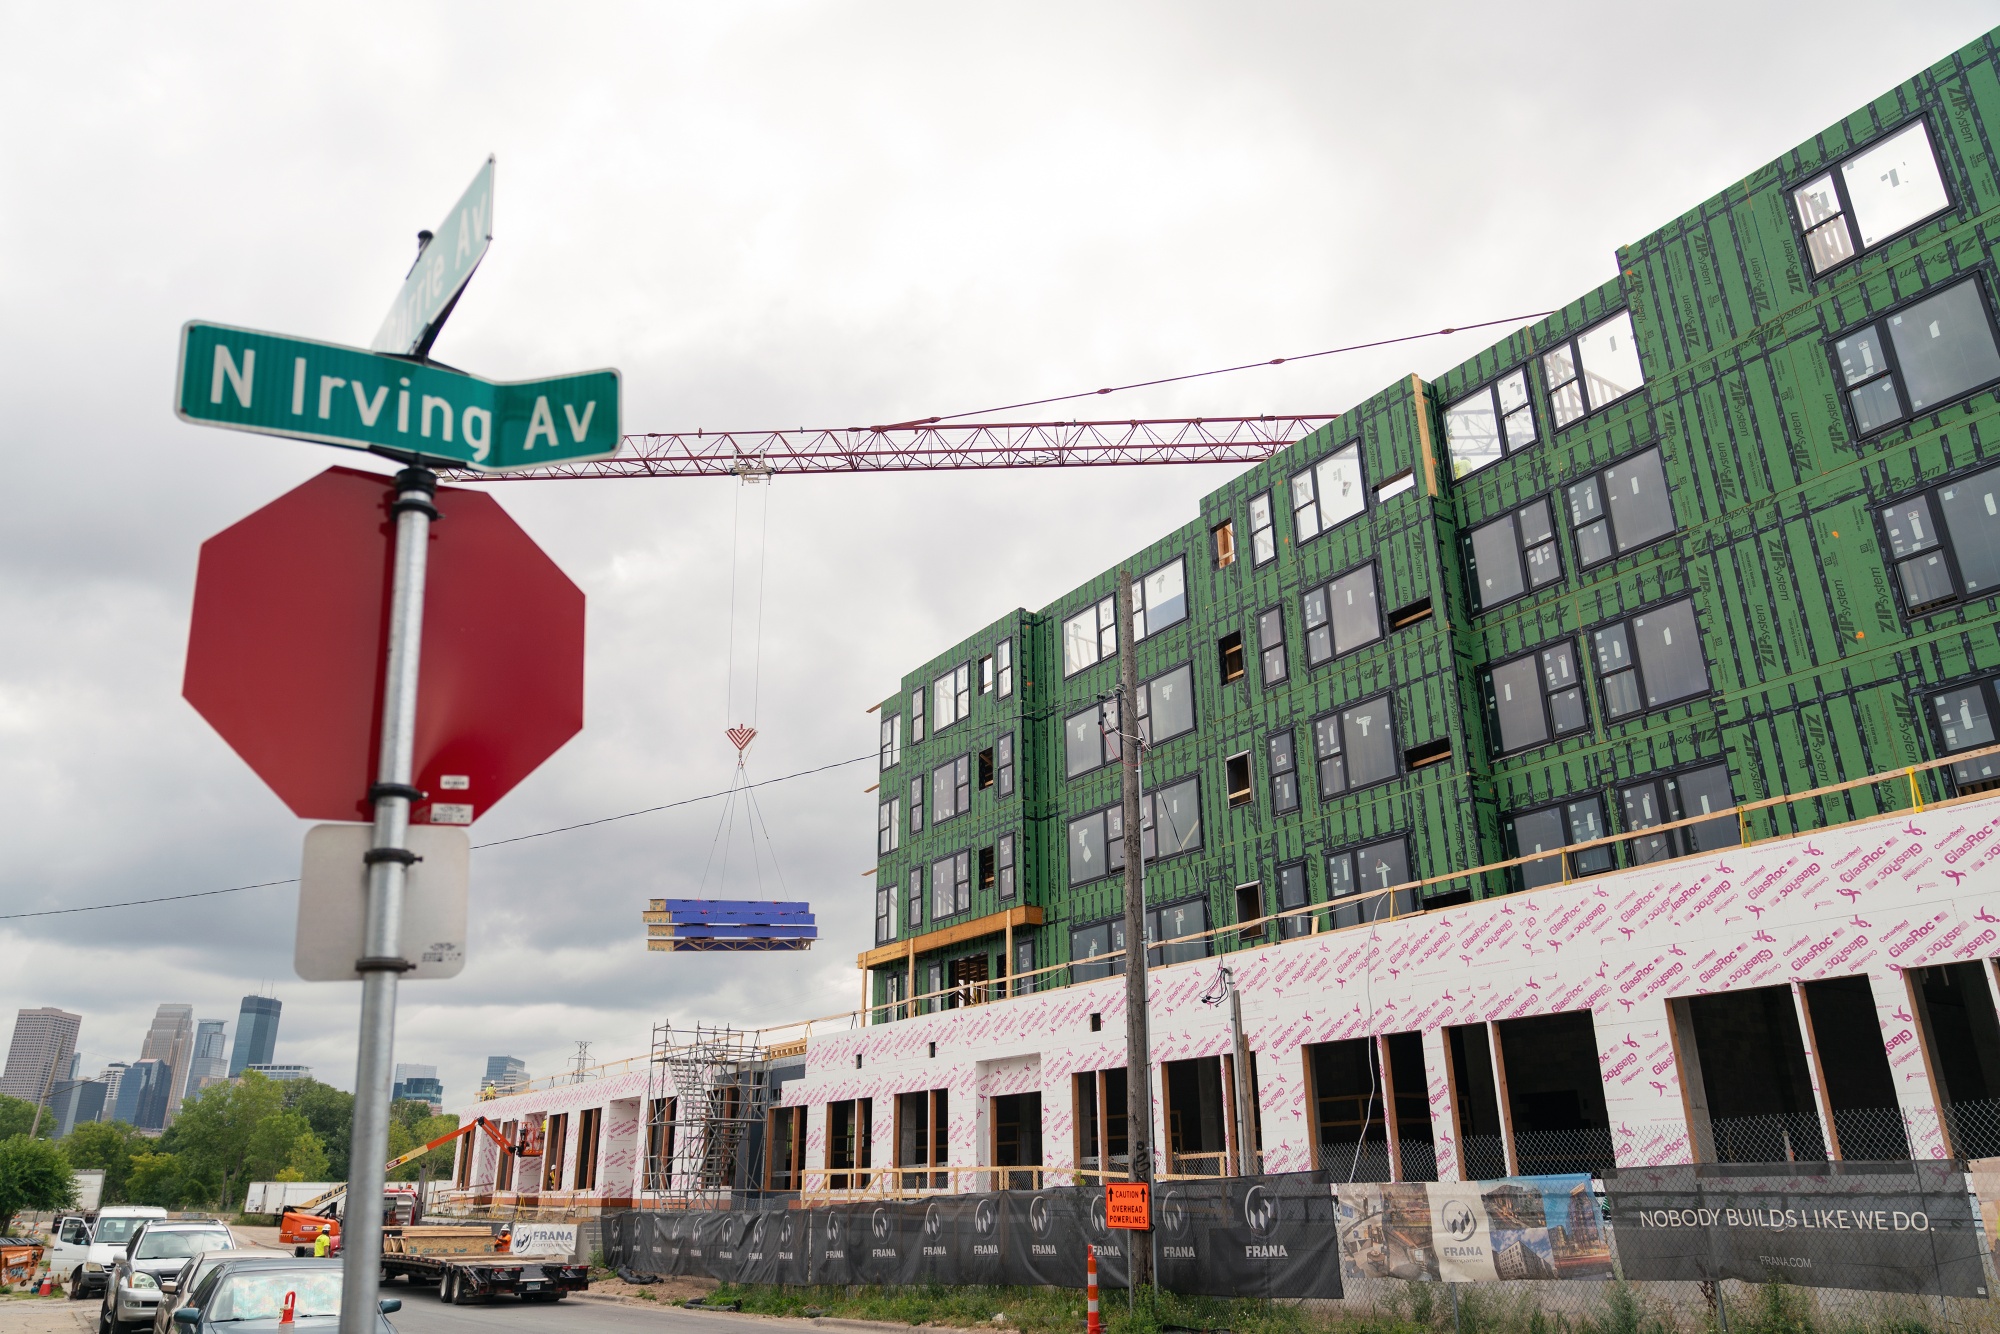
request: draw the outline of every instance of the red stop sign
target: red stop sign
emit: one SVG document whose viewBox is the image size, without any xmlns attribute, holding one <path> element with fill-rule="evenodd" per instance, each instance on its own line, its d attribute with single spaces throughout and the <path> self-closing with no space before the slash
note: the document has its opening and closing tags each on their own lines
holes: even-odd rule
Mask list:
<svg viewBox="0 0 2000 1334">
<path fill-rule="evenodd" d="M 300 818 L 346 821 L 372 819 L 368 790 L 376 776 L 393 544 L 389 477 L 336 466 L 203 543 L 199 564 L 183 695 Z M 431 527 L 412 781 L 428 796 L 412 810 L 416 822 L 464 823 L 484 813 L 582 727 L 584 595 L 487 493 L 440 487 L 435 501 L 443 520 Z"/>
</svg>

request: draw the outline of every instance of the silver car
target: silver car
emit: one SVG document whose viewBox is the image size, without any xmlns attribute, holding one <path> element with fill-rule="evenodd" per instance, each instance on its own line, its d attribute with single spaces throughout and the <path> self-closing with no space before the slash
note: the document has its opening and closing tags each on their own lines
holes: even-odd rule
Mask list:
<svg viewBox="0 0 2000 1334">
<path fill-rule="evenodd" d="M 171 1316 L 177 1334 L 232 1334 L 281 1328 L 289 1316 L 291 1325 L 329 1331 L 339 1320 L 343 1287 L 342 1262 L 330 1259 L 294 1260 L 280 1264 L 261 1262 L 222 1265 L 199 1280 Z M 376 1334 L 397 1334 L 386 1317 L 402 1307 L 399 1298 L 380 1299 L 375 1324 Z"/>
<path fill-rule="evenodd" d="M 99 1334 L 118 1334 L 129 1326 L 152 1325 L 162 1296 L 162 1280 L 173 1280 L 193 1257 L 208 1251 L 235 1249 L 234 1238 L 226 1225 L 216 1220 L 157 1220 L 148 1220 L 115 1257 L 106 1274 L 106 1287 L 99 1320 Z"/>
<path fill-rule="evenodd" d="M 284 1262 L 293 1258 L 288 1251 L 256 1246 L 243 1246 L 228 1250 L 206 1251 L 188 1260 L 176 1276 L 160 1279 L 162 1297 L 156 1310 L 153 1326 L 154 1334 L 175 1334 L 176 1329 L 171 1314 L 182 1304 L 183 1295 L 192 1293 L 217 1269 L 225 1267 L 235 1268 L 258 1263 Z"/>
</svg>

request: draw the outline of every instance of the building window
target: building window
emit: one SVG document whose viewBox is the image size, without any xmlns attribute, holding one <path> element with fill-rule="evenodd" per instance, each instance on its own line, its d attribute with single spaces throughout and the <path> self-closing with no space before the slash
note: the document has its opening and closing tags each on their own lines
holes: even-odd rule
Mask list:
<svg viewBox="0 0 2000 1334">
<path fill-rule="evenodd" d="M 1185 664 L 1139 685 L 1138 694 L 1139 733 L 1143 744 L 1149 746 L 1195 730 L 1191 666 Z M 1121 754 L 1119 711 L 1115 696 L 1068 717 L 1065 721 L 1065 748 L 1066 776 L 1072 778 L 1116 761 Z"/>
<path fill-rule="evenodd" d="M 990 889 L 994 889 L 997 883 L 997 848 L 992 845 L 979 850 L 979 859 L 977 885 L 982 892 Z"/>
<path fill-rule="evenodd" d="M 1375 498 L 1378 505 L 1406 492 L 1413 490 L 1415 486 L 1414 470 L 1407 470 L 1383 482 L 1376 488 Z"/>
<path fill-rule="evenodd" d="M 979 693 L 983 695 L 992 693 L 995 685 L 995 663 L 992 655 L 982 657 L 979 661 L 979 674 L 978 685 Z"/>
<path fill-rule="evenodd" d="M 1113 922 L 1105 922 L 1073 929 L 1071 933 L 1071 982 L 1092 981 L 1123 972 L 1122 959 L 1094 962 L 1113 949 Z M 1117 948 L 1123 948 L 1121 928 Z"/>
<path fill-rule="evenodd" d="M 1108 699 L 1065 719 L 1065 746 L 1066 776 L 1072 778 L 1096 769 L 1115 760 L 1119 753 L 1116 699 Z"/>
<path fill-rule="evenodd" d="M 1924 121 L 1919 119 L 1863 150 L 1793 191 L 1793 201 L 1816 277 L 1946 209 L 1950 201 Z"/>
<path fill-rule="evenodd" d="M 1710 688 L 1691 599 L 1683 599 L 1591 632 L 1603 692 L 1607 717 L 1615 721 L 1705 693 Z"/>
<path fill-rule="evenodd" d="M 1502 822 L 1514 857 L 1525 856 L 1603 837 L 1606 832 L 1602 797 L 1590 796 L 1509 817 Z M 1609 844 L 1525 862 L 1514 868 L 1523 890 L 1602 873 L 1612 868 L 1613 858 Z"/>
<path fill-rule="evenodd" d="M 912 744 L 920 743 L 924 738 L 924 707 L 926 691 L 921 687 L 911 693 L 911 731 L 910 736 Z"/>
<path fill-rule="evenodd" d="M 1337 713 L 1322 716 L 1313 723 L 1319 789 L 1323 800 L 1397 776 L 1397 755 L 1389 697 L 1385 694 Z"/>
<path fill-rule="evenodd" d="M 1240 631 L 1233 631 L 1218 640 L 1219 671 L 1223 685 L 1229 684 L 1241 679 L 1245 674 L 1243 637 Z"/>
<path fill-rule="evenodd" d="M 1068 677 L 1100 661 L 1115 656 L 1117 645 L 1117 632 L 1115 598 L 1107 597 L 1065 621 L 1063 626 L 1064 674 Z"/>
<path fill-rule="evenodd" d="M 1570 486 L 1567 492 L 1580 565 L 1585 569 L 1671 535 L 1676 527 L 1659 451 L 1651 448 Z"/>
<path fill-rule="evenodd" d="M 1315 667 L 1381 639 L 1383 635 L 1375 583 L 1375 566 L 1371 563 L 1348 572 L 1323 587 L 1304 592 L 1301 599 L 1303 619 L 1307 634 L 1307 665 Z"/>
<path fill-rule="evenodd" d="M 1014 995 L 1032 994 L 1036 989 L 1037 978 L 1033 975 L 1036 965 L 1033 939 L 1016 939 L 1015 946 L 1014 969 L 1015 976 L 1010 982 Z"/>
<path fill-rule="evenodd" d="M 878 887 L 876 898 L 875 942 L 879 945 L 884 944 L 894 939 L 893 912 L 895 890 L 893 885 Z"/>
<path fill-rule="evenodd" d="M 970 851 L 965 850 L 934 861 L 932 867 L 932 893 L 930 915 L 932 923 L 970 909 Z"/>
<path fill-rule="evenodd" d="M 931 820 L 933 827 L 969 811 L 970 785 L 970 755 L 962 755 L 936 768 L 932 773 Z"/>
<path fill-rule="evenodd" d="M 1536 426 L 1528 389 L 1526 368 L 1516 370 L 1447 409 L 1444 416 L 1447 447 L 1454 480 L 1468 475 L 1536 442 Z"/>
<path fill-rule="evenodd" d="M 1249 505 L 1250 527 L 1253 566 L 1261 566 L 1275 558 L 1275 538 L 1273 526 L 1273 510 L 1271 494 L 1266 491 L 1252 498 Z"/>
<path fill-rule="evenodd" d="M 1191 777 L 1142 795 L 1140 802 L 1142 856 L 1150 862 L 1200 848 L 1201 844 L 1198 781 Z M 1124 870 L 1124 816 L 1119 805 L 1074 819 L 1069 823 L 1069 882 L 1075 886 Z"/>
<path fill-rule="evenodd" d="M 1228 806 L 1233 807 L 1247 805 L 1253 800 L 1254 794 L 1250 753 L 1247 751 L 1225 758 L 1225 786 Z"/>
<path fill-rule="evenodd" d="M 997 848 L 997 896 L 1002 900 L 1012 899 L 1016 893 L 1015 863 L 1016 859 L 1016 834 L 1008 833 L 999 838 Z"/>
<path fill-rule="evenodd" d="M 922 774 L 910 779 L 910 830 L 913 835 L 922 831 L 924 824 L 924 793 L 926 781 Z"/>
<path fill-rule="evenodd" d="M 998 797 L 1003 799 L 1013 795 L 1015 783 L 1014 740 L 1013 733 L 1006 733 L 997 738 L 994 749 Z"/>
<path fill-rule="evenodd" d="M 1989 596 L 2000 587 L 2000 467 L 1990 469 L 1909 497 L 1880 511 L 1907 612 L 1914 615 L 1963 599 Z"/>
<path fill-rule="evenodd" d="M 1487 703 L 1498 755 L 1542 745 L 1551 739 L 1586 729 L 1590 723 L 1582 701 L 1580 676 L 1574 645 L 1567 641 L 1522 656 L 1492 668 L 1487 681 Z"/>
<path fill-rule="evenodd" d="M 872 1099 L 862 1098 L 827 1103 L 826 1166 L 835 1173 L 827 1181 L 830 1190 L 866 1189 L 870 1174 L 853 1172 L 857 1168 L 868 1168 L 872 1163 Z M 894 984 L 900 980 L 892 973 L 888 980 L 892 984 L 890 1000 L 895 1002 Z"/>
<path fill-rule="evenodd" d="M 1206 897 L 1195 897 L 1149 910 L 1145 916 L 1148 945 L 1148 964 L 1153 967 L 1204 958 L 1211 952 L 1209 939 L 1183 939 L 1192 936 L 1201 936 L 1209 929 L 1208 906 Z M 1122 920 L 1118 942 L 1122 948 Z"/>
<path fill-rule="evenodd" d="M 880 735 L 881 740 L 880 769 L 886 771 L 894 767 L 900 762 L 902 745 L 901 736 L 901 714 L 886 716 L 881 722 Z"/>
<path fill-rule="evenodd" d="M 909 872 L 905 922 L 905 932 L 914 934 L 921 928 L 923 920 L 922 883 L 922 868 L 914 868 Z"/>
<path fill-rule="evenodd" d="M 1625 829 L 1634 831 L 1717 812 L 1726 812 L 1736 805 L 1726 765 L 1716 765 L 1678 774 L 1652 778 L 1619 789 L 1619 798 Z M 1632 864 L 1641 864 L 1738 845 L 1741 840 L 1741 829 L 1737 819 L 1726 817 L 1631 840 L 1626 844 Z"/>
<path fill-rule="evenodd" d="M 1133 583 L 1135 639 L 1142 640 L 1186 619 L 1188 611 L 1185 581 L 1185 561 L 1179 557 Z"/>
<path fill-rule="evenodd" d="M 1328 855 L 1326 860 L 1329 902 L 1333 905 L 1332 924 L 1337 928 L 1391 917 L 1416 910 L 1418 894 L 1411 872 L 1406 838 L 1398 837 Z M 1398 887 L 1409 887 L 1354 902 L 1355 896 Z"/>
<path fill-rule="evenodd" d="M 1272 808 L 1274 813 L 1283 814 L 1298 810 L 1300 803 L 1295 757 L 1294 734 L 1288 729 L 1267 737 L 1267 750 L 1270 774 Z"/>
<path fill-rule="evenodd" d="M 949 1138 L 948 1089 L 937 1089 L 896 1095 L 896 1167 L 940 1168 L 948 1166 Z M 903 1190 L 950 1189 L 950 1172 L 906 1172 L 901 1173 L 900 1185 Z M 935 990 L 942 990 L 941 978 Z"/>
<path fill-rule="evenodd" d="M 1288 664 L 1285 651 L 1284 627 L 1281 607 L 1273 607 L 1259 614 L 1257 620 L 1257 632 L 1262 682 L 1267 687 L 1284 681 L 1288 675 Z"/>
<path fill-rule="evenodd" d="M 977 761 L 977 786 L 981 791 L 993 788 L 995 781 L 995 751 L 990 747 L 978 752 Z"/>
<path fill-rule="evenodd" d="M 878 805 L 878 855 L 886 855 L 900 849 L 900 798 L 893 798 Z"/>
<path fill-rule="evenodd" d="M 1464 540 L 1473 576 L 1474 607 L 1485 612 L 1561 579 L 1562 571 L 1554 535 L 1549 501 L 1545 498 L 1471 530 Z"/>
<path fill-rule="evenodd" d="M 1236 550 L 1233 520 L 1226 520 L 1211 530 L 1215 564 L 1216 569 L 1226 568 L 1236 563 Z"/>
<path fill-rule="evenodd" d="M 1556 428 L 1560 429 L 1607 406 L 1642 387 L 1643 377 L 1629 312 L 1623 310 L 1544 354 L 1542 360 Z"/>
<path fill-rule="evenodd" d="M 939 733 L 952 724 L 969 716 L 971 692 L 971 666 L 968 662 L 946 672 L 934 681 L 932 689 L 932 734 Z"/>
<path fill-rule="evenodd" d="M 1357 444 L 1350 444 L 1335 451 L 1315 465 L 1291 477 L 1296 540 L 1302 543 L 1363 512 L 1365 505 L 1365 488 Z"/>
<path fill-rule="evenodd" d="M 1309 900 L 1305 863 L 1294 863 L 1277 869 L 1277 909 L 1280 914 L 1306 907 Z M 1281 916 L 1278 922 L 1280 938 L 1289 938 L 1309 934 L 1312 929 L 1311 917 L 1303 912 L 1288 916 Z"/>
<path fill-rule="evenodd" d="M 1000 640 L 996 647 L 994 657 L 997 674 L 997 695 L 1002 698 L 1010 697 L 1014 689 L 1013 668 L 1012 641 L 1011 637 Z"/>
<path fill-rule="evenodd" d="M 1968 279 L 1836 340 L 1834 351 L 1858 433 L 1865 437 L 2000 381 L 2000 350 L 1991 316 L 1976 279 Z"/>
<path fill-rule="evenodd" d="M 1930 709 L 1937 726 L 1941 752 L 1946 755 L 1988 748 L 1996 743 L 1994 695 L 1996 685 L 1992 680 L 1968 684 L 1931 696 Z M 1989 755 L 1952 765 L 1951 773 L 1958 789 L 1962 794 L 1983 791 L 2000 784 L 2000 755 Z"/>
</svg>

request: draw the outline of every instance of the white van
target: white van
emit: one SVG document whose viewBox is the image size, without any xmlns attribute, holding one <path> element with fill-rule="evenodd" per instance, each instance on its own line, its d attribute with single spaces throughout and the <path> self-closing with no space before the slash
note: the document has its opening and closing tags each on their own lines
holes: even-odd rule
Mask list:
<svg viewBox="0 0 2000 1334">
<path fill-rule="evenodd" d="M 63 1278 L 69 1297 L 74 1300 L 101 1294 L 110 1268 L 142 1221 L 167 1218 L 167 1210 L 153 1206 L 115 1205 L 100 1210 L 93 1226 L 78 1216 L 65 1216 L 57 1221 L 49 1262 L 52 1271 Z"/>
</svg>

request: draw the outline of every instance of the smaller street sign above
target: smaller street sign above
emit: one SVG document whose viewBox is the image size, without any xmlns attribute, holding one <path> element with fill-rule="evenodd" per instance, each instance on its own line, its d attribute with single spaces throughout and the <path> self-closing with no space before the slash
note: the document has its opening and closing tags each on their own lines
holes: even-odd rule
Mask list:
<svg viewBox="0 0 2000 1334">
<path fill-rule="evenodd" d="M 305 981 L 352 981 L 361 978 L 353 965 L 363 954 L 367 869 L 362 858 L 373 842 L 373 827 L 366 824 L 319 824 L 307 831 L 304 845 L 295 949 L 295 971 Z M 468 923 L 469 837 L 463 829 L 415 825 L 408 829 L 407 846 L 419 859 L 408 868 L 400 938 L 405 956 L 415 967 L 402 975 L 407 981 L 456 977 L 464 967 Z"/>
<path fill-rule="evenodd" d="M 492 472 L 612 456 L 620 443 L 620 377 L 612 368 L 541 380 L 499 382 L 366 350 L 192 321 L 183 326 L 175 408 L 183 421 L 366 450 L 406 460 L 459 465 Z"/>
<path fill-rule="evenodd" d="M 456 300 L 489 247 L 492 234 L 495 159 L 489 156 L 469 187 L 420 252 L 370 348 L 375 351 L 401 355 L 426 354 Z"/>
</svg>

